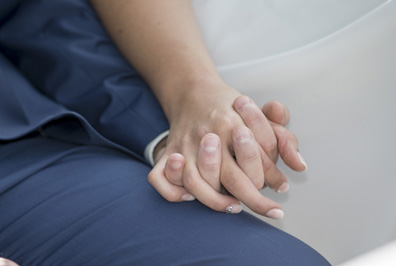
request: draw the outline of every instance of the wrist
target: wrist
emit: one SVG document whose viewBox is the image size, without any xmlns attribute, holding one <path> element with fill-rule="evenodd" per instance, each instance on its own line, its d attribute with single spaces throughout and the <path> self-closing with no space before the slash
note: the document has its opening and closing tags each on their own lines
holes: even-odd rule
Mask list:
<svg viewBox="0 0 396 266">
<path fill-rule="evenodd" d="M 186 110 L 190 110 L 194 106 L 201 103 L 204 104 L 208 104 L 209 98 L 214 99 L 219 95 L 230 92 L 235 90 L 227 85 L 218 74 L 213 74 L 203 75 L 205 74 L 196 75 L 192 74 L 192 75 L 182 77 L 175 82 L 168 85 L 164 84 L 163 87 L 163 91 L 166 92 L 160 100 L 161 105 L 169 122 L 171 124 L 175 117 L 179 117 L 181 112 L 185 112 Z"/>
</svg>

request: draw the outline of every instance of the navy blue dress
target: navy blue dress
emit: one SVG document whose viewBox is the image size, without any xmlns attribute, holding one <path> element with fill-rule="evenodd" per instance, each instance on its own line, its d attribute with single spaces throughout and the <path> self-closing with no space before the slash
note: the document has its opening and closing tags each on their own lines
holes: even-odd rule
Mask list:
<svg viewBox="0 0 396 266">
<path fill-rule="evenodd" d="M 0 255 L 23 265 L 241 265 L 330 265 L 321 255 L 297 239 L 245 213 L 230 215 L 213 211 L 197 202 L 171 203 L 164 200 L 148 183 L 146 178 L 150 169 L 143 157 L 144 148 L 155 136 L 169 128 L 166 119 L 156 99 L 146 84 L 120 54 L 107 35 L 88 2 L 80 0 L 28 0 L 22 1 L 2 0 L 0 6 Z"/>
</svg>

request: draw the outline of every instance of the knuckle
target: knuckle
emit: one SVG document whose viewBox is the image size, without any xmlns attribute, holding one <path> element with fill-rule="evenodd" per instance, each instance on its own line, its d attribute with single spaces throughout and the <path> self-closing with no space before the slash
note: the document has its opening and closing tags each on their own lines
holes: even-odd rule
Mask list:
<svg viewBox="0 0 396 266">
<path fill-rule="evenodd" d="M 211 131 L 209 130 L 208 126 L 204 125 L 201 126 L 199 126 L 195 129 L 198 137 L 201 139 L 207 134 Z"/>
<path fill-rule="evenodd" d="M 240 159 L 240 161 L 244 161 L 248 162 L 255 161 L 260 159 L 260 154 L 257 149 L 252 148 L 250 149 L 245 150 Z"/>
<path fill-rule="evenodd" d="M 184 148 L 186 147 L 190 147 L 192 145 L 193 141 L 190 137 L 189 135 L 186 135 L 184 136 L 180 138 L 179 138 L 178 142 L 180 147 Z"/>
<path fill-rule="evenodd" d="M 217 162 L 213 160 L 209 160 L 211 161 L 204 161 L 202 165 L 203 170 L 210 172 L 214 172 L 219 171 L 220 167 L 220 164 Z"/>
<path fill-rule="evenodd" d="M 228 130 L 232 128 L 236 123 L 237 119 L 237 117 L 233 116 L 225 116 L 227 117 L 223 117 L 221 123 L 222 121 L 223 127 L 224 129 Z"/>
<path fill-rule="evenodd" d="M 250 111 L 245 114 L 244 115 L 244 119 L 247 124 L 259 123 L 260 122 L 264 120 L 265 118 L 264 114 L 257 108 L 252 108 Z"/>
</svg>

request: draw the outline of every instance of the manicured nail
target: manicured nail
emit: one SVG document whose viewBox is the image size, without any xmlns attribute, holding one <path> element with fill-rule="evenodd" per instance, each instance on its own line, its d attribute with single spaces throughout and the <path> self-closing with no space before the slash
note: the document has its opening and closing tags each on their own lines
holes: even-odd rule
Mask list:
<svg viewBox="0 0 396 266">
<path fill-rule="evenodd" d="M 182 201 L 191 201 L 195 200 L 195 197 L 193 195 L 189 194 L 184 194 L 181 198 Z"/>
<path fill-rule="evenodd" d="M 241 109 L 248 105 L 249 104 L 253 103 L 252 102 L 249 97 L 245 96 L 241 96 L 243 97 L 238 98 L 237 102 L 236 100 L 236 105 L 237 109 Z"/>
<path fill-rule="evenodd" d="M 277 192 L 280 193 L 284 193 L 288 191 L 289 189 L 289 184 L 286 182 L 285 182 L 278 188 Z"/>
<path fill-rule="evenodd" d="M 232 204 L 226 208 L 226 213 L 233 214 L 237 214 L 241 212 L 242 210 L 242 206 L 238 204 Z"/>
<path fill-rule="evenodd" d="M 251 142 L 253 139 L 252 135 L 248 129 L 243 127 L 244 128 L 239 129 L 236 136 L 236 141 L 241 144 Z"/>
<path fill-rule="evenodd" d="M 304 159 L 299 152 L 297 152 L 298 158 L 299 156 L 300 161 L 305 167 L 304 171 L 308 169 L 308 167 Z"/>
<path fill-rule="evenodd" d="M 216 151 L 219 146 L 219 141 L 217 137 L 215 136 L 209 135 L 205 140 L 203 145 L 205 150 L 206 151 L 211 153 L 212 152 Z"/>
<path fill-rule="evenodd" d="M 284 214 L 285 213 L 281 210 L 276 208 L 271 210 L 266 213 L 266 216 L 273 219 L 279 219 L 283 218 Z"/>
</svg>

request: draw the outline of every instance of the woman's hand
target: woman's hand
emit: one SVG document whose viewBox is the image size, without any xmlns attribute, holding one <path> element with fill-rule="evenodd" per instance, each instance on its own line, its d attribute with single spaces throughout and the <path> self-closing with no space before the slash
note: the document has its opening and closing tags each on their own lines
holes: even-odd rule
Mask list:
<svg viewBox="0 0 396 266">
<path fill-rule="evenodd" d="M 240 179 L 237 186 L 232 187 L 226 178 L 221 178 L 220 174 L 221 154 L 221 144 L 219 138 L 215 135 L 210 133 L 204 136 L 201 141 L 198 152 L 196 165 L 201 179 L 197 185 L 206 189 L 203 191 L 195 188 L 189 189 L 184 186 L 184 182 L 185 172 L 182 172 L 185 162 L 184 157 L 180 154 L 163 155 L 160 162 L 156 166 L 150 174 L 149 179 L 155 188 L 169 201 L 191 200 L 195 198 L 189 192 L 196 196 L 199 200 L 212 209 L 220 210 L 212 207 L 214 205 L 222 211 L 229 210 L 231 205 L 232 213 L 239 212 L 241 209 L 238 203 L 233 199 L 221 197 L 215 194 L 208 198 L 208 190 L 219 192 L 222 185 L 228 191 L 239 199 L 255 211 L 255 203 L 266 204 L 259 213 L 272 218 L 280 218 L 282 215 L 278 205 L 262 196 L 257 189 L 247 182 L 246 175 L 252 180 L 251 176 L 255 177 L 255 172 L 262 166 L 260 161 L 255 160 L 255 158 L 260 158 L 260 152 L 257 148 L 255 140 L 247 128 L 242 126 L 238 131 L 233 131 L 233 144 L 238 165 L 246 176 Z M 294 135 L 282 126 L 287 124 L 290 116 L 286 107 L 278 102 L 269 102 L 264 106 L 263 110 L 269 119 L 275 122 L 270 121 L 272 128 L 275 128 L 275 134 L 278 139 L 278 146 L 283 148 L 281 150 L 281 155 L 289 166 L 296 170 L 302 170 L 306 168 L 301 162 L 297 153 L 297 141 Z M 250 119 L 258 116 L 253 105 L 249 108 L 242 111 L 243 119 Z M 286 192 L 289 185 L 285 182 L 278 188 L 278 192 Z M 242 139 L 239 131 L 244 131 L 246 136 Z M 156 155 L 163 153 L 166 147 L 163 147 Z M 211 201 L 212 204 L 207 204 L 201 198 Z M 241 99 L 243 102 L 243 97 L 237 99 L 234 105 Z M 253 124 L 255 129 L 260 128 L 258 125 Z M 259 133 L 264 133 L 267 131 L 263 130 Z M 255 121 L 261 121 L 261 118 Z"/>
<path fill-rule="evenodd" d="M 154 176 L 163 174 L 166 158 L 173 153 L 182 153 L 185 157 L 185 166 L 183 172 L 183 184 L 184 188 L 170 184 L 183 192 L 186 188 L 204 204 L 216 210 L 224 210 L 225 204 L 230 202 L 231 197 L 220 194 L 216 185 L 215 193 L 209 193 L 204 184 L 198 185 L 201 178 L 196 164 L 200 140 L 208 133 L 215 133 L 221 140 L 221 154 L 220 183 L 224 185 L 231 194 L 242 201 L 255 212 L 265 215 L 271 209 L 280 208 L 279 204 L 265 198 L 257 191 L 264 186 L 264 175 L 266 176 L 265 184 L 278 191 L 287 180 L 284 175 L 275 167 L 273 160 L 277 158 L 277 141 L 271 126 L 263 115 L 257 119 L 253 117 L 253 121 L 248 121 L 245 112 L 250 113 L 253 105 L 233 109 L 233 103 L 240 94 L 225 84 L 218 73 L 216 67 L 207 50 L 189 1 L 180 0 L 166 1 L 153 0 L 141 1 L 137 0 L 119 1 L 90 0 L 111 36 L 125 56 L 150 86 L 162 106 L 171 126 L 165 153 L 148 178 L 153 182 L 161 179 Z M 249 132 L 245 128 L 245 123 L 259 141 L 250 143 Z M 170 193 L 171 197 L 159 192 L 170 201 L 179 201 L 175 193 Z M 256 149 L 238 149 L 247 143 Z M 250 157 L 242 163 L 241 153 Z M 155 186 L 159 190 L 166 190 L 165 182 L 163 188 Z M 234 152 L 238 161 L 238 165 L 233 158 Z M 255 106 L 256 114 L 259 108 Z"/>
</svg>

